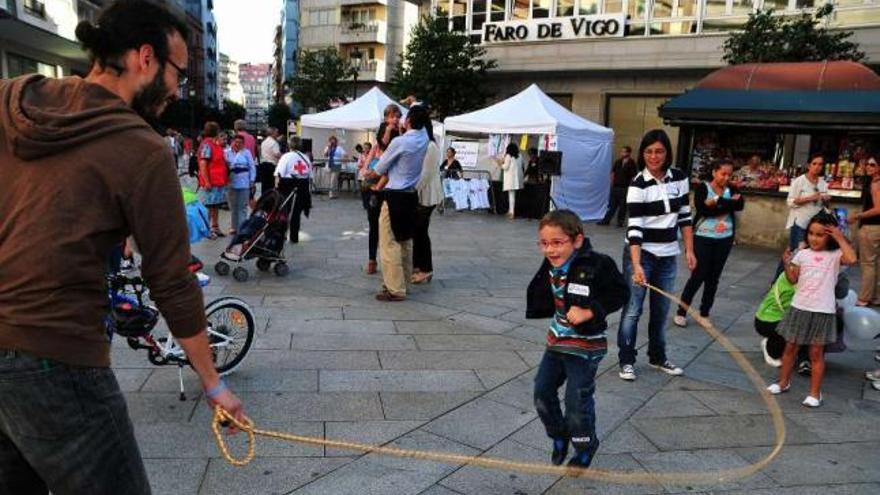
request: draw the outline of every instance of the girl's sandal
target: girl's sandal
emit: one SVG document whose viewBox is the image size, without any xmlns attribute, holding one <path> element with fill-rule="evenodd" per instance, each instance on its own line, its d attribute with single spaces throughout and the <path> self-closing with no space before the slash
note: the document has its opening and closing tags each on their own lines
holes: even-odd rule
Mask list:
<svg viewBox="0 0 880 495">
<path fill-rule="evenodd" d="M 788 392 L 791 386 L 791 382 L 783 388 L 779 383 L 774 383 L 767 387 L 768 392 L 773 395 L 778 395 L 783 393 Z"/>
</svg>

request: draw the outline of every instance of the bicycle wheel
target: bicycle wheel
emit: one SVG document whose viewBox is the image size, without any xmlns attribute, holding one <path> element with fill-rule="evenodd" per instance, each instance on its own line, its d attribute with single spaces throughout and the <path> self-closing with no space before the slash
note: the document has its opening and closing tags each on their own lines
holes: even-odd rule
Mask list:
<svg viewBox="0 0 880 495">
<path fill-rule="evenodd" d="M 208 304 L 206 310 L 210 346 L 213 352 L 215 368 L 222 376 L 234 371 L 244 360 L 253 343 L 255 332 L 255 318 L 251 309 L 245 302 L 239 299 L 230 297 L 223 297 Z"/>
</svg>

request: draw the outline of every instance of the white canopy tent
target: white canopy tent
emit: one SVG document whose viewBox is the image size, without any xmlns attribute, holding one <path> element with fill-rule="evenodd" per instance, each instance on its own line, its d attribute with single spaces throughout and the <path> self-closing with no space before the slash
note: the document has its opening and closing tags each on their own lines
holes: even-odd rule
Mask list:
<svg viewBox="0 0 880 495">
<path fill-rule="evenodd" d="M 359 130 L 376 130 L 383 120 L 384 109 L 390 104 L 395 104 L 401 109 L 402 115 L 406 115 L 406 108 L 396 103 L 378 88 L 374 86 L 368 92 L 346 105 L 319 113 L 303 115 L 301 119 L 302 127 L 326 129 Z"/>
<path fill-rule="evenodd" d="M 550 195 L 557 207 L 570 209 L 586 221 L 603 219 L 607 206 L 614 134 L 612 130 L 585 119 L 567 110 L 547 95 L 537 86 L 533 84 L 526 89 L 503 101 L 478 111 L 447 118 L 444 122 L 445 133 L 462 132 L 484 134 L 549 134 L 556 135 L 558 151 L 562 152 L 561 177 L 554 177 Z"/>
</svg>

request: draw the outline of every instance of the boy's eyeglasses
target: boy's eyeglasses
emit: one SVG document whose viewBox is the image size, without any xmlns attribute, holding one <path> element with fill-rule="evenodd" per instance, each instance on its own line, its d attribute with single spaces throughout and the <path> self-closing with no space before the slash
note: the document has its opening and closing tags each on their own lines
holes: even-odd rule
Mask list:
<svg viewBox="0 0 880 495">
<path fill-rule="evenodd" d="M 539 248 L 543 250 L 547 249 L 551 247 L 555 249 L 561 248 L 567 244 L 572 242 L 570 238 L 565 240 L 556 240 L 547 242 L 543 241 L 537 241 L 536 244 Z"/>
</svg>

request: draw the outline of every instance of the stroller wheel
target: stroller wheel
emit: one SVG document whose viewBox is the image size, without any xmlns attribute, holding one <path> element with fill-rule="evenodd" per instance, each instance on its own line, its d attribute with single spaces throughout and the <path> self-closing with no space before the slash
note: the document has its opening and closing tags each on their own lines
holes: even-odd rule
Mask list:
<svg viewBox="0 0 880 495">
<path fill-rule="evenodd" d="M 245 268 L 240 266 L 241 267 L 236 267 L 233 271 L 233 277 L 236 281 L 241 282 L 246 282 L 249 276 L 248 272 Z"/>
<path fill-rule="evenodd" d="M 216 273 L 221 276 L 225 276 L 229 274 L 230 270 L 230 265 L 224 261 L 220 261 L 215 264 L 214 268 Z"/>
<path fill-rule="evenodd" d="M 257 268 L 261 271 L 265 272 L 270 270 L 271 266 L 271 261 L 268 260 L 264 258 L 259 258 L 256 263 Z"/>
<path fill-rule="evenodd" d="M 289 273 L 289 267 L 285 262 L 280 262 L 275 264 L 274 269 L 275 274 L 280 277 L 286 277 Z"/>
</svg>

